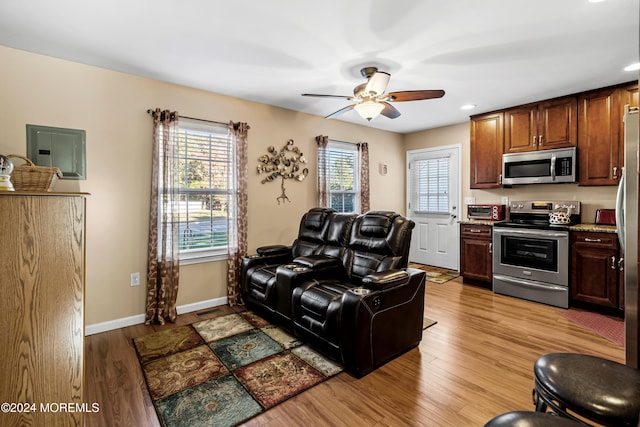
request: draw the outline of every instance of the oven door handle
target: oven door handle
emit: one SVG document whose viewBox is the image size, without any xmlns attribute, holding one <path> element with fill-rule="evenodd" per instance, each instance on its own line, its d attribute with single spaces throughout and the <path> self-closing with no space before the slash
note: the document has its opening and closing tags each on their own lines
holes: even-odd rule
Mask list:
<svg viewBox="0 0 640 427">
<path fill-rule="evenodd" d="M 568 289 L 566 286 L 555 285 L 551 284 L 545 284 L 523 280 L 518 279 L 511 277 L 500 275 L 495 274 L 492 276 L 496 279 L 525 287 L 536 288 L 553 291 L 564 292 Z"/>
<path fill-rule="evenodd" d="M 498 228 L 494 227 L 493 232 L 496 234 L 506 234 L 525 235 L 533 237 L 549 237 L 564 238 L 568 238 L 568 232 L 556 232 L 544 230 L 540 230 L 533 232 L 529 230 L 510 229 L 502 228 Z"/>
</svg>

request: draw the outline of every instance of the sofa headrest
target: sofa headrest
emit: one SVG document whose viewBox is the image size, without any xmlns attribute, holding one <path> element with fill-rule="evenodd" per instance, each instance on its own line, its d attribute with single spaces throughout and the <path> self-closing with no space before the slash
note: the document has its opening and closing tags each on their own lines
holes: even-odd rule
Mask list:
<svg viewBox="0 0 640 427">
<path fill-rule="evenodd" d="M 393 221 L 398 215 L 397 213 L 384 211 L 370 211 L 363 215 L 359 232 L 362 237 L 374 237 L 383 238 L 387 236 L 391 228 Z"/>
<path fill-rule="evenodd" d="M 394 212 L 382 211 L 371 211 L 359 216 L 355 221 L 352 230 L 349 247 L 354 250 L 374 253 L 386 256 L 400 256 L 406 258 L 411 236 L 411 231 L 416 223 Z"/>
<path fill-rule="evenodd" d="M 312 230 L 321 230 L 325 224 L 325 222 L 330 214 L 334 212 L 334 210 L 330 208 L 311 208 L 307 213 L 304 218 L 304 225 L 307 229 Z"/>
</svg>

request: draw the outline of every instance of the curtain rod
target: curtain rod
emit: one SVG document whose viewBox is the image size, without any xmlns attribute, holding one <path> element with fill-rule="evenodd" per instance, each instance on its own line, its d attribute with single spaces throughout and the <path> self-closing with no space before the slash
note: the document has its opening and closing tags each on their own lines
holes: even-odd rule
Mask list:
<svg viewBox="0 0 640 427">
<path fill-rule="evenodd" d="M 365 141 L 355 142 L 343 141 L 335 139 L 333 139 L 329 137 L 329 140 L 335 142 L 345 144 L 354 145 L 358 146 L 361 144 L 365 143 Z"/>
<path fill-rule="evenodd" d="M 223 125 L 227 127 L 229 123 L 225 123 L 217 121 L 210 120 L 197 118 L 192 117 L 184 116 L 179 115 L 179 118 L 181 118 L 199 121 Z"/>
<path fill-rule="evenodd" d="M 179 118 L 189 119 L 192 120 L 204 122 L 219 124 L 221 125 L 228 126 L 229 123 L 227 123 L 216 121 L 186 116 L 183 116 L 178 114 Z M 148 108 L 147 112 L 148 114 L 152 114 L 156 111 Z"/>
</svg>

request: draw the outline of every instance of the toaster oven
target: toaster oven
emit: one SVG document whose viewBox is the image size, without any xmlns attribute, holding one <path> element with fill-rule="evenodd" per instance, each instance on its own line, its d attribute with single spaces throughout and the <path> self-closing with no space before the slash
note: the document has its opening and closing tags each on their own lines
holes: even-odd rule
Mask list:
<svg viewBox="0 0 640 427">
<path fill-rule="evenodd" d="M 471 204 L 467 206 L 467 215 L 469 219 L 484 220 L 500 221 L 505 219 L 505 213 L 506 209 L 505 205 L 493 204 Z"/>
</svg>

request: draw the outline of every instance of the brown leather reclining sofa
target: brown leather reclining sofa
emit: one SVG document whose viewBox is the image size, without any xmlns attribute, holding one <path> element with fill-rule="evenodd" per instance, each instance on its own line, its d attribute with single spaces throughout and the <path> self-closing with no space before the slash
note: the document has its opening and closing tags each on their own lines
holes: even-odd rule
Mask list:
<svg viewBox="0 0 640 427">
<path fill-rule="evenodd" d="M 338 213 L 328 208 L 313 208 L 302 217 L 297 238 L 291 246 L 275 245 L 258 248 L 257 253 L 243 259 L 241 275 L 241 287 L 246 304 L 317 348 L 324 354 L 342 364 L 348 372 L 357 377 L 365 375 L 384 363 L 418 345 L 421 339 L 424 305 L 425 271 L 407 267 L 409 247 L 414 222 L 393 212 L 373 211 L 361 215 Z"/>
</svg>

